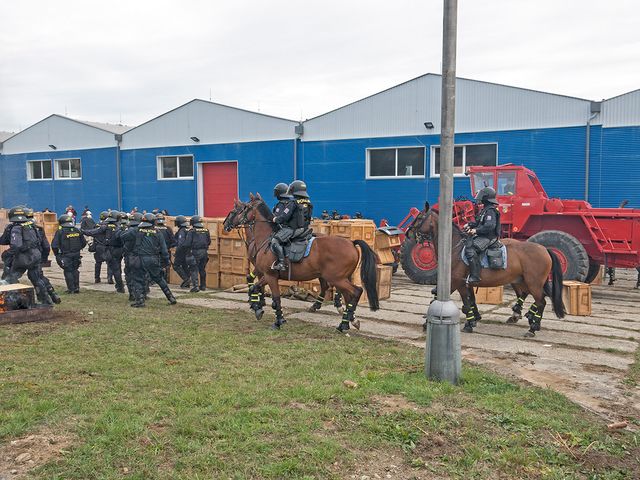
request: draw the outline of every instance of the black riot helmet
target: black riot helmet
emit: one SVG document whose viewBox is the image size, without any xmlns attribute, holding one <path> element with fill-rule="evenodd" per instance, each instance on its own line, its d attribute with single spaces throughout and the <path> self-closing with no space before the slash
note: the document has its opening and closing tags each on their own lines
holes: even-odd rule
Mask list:
<svg viewBox="0 0 640 480">
<path fill-rule="evenodd" d="M 33 209 L 28 207 L 24 207 L 25 215 L 27 218 L 28 219 L 32 220 L 34 217 L 34 211 Z"/>
<path fill-rule="evenodd" d="M 99 216 L 100 221 L 105 221 L 109 215 L 109 212 L 107 211 L 102 211 Z"/>
<path fill-rule="evenodd" d="M 297 197 L 310 198 L 307 192 L 307 188 L 306 183 L 300 180 L 295 180 L 289 185 L 288 194 L 295 196 L 293 197 Z"/>
<path fill-rule="evenodd" d="M 28 221 L 26 214 L 26 208 L 19 206 L 13 208 L 9 210 L 9 221 L 16 223 L 23 223 Z"/>
<path fill-rule="evenodd" d="M 498 205 L 496 204 L 500 203 L 496 200 L 496 192 L 493 188 L 489 187 L 485 187 L 479 190 L 475 198 L 477 203 L 489 204 L 489 203 Z"/>
<path fill-rule="evenodd" d="M 154 216 L 156 216 L 156 225 L 164 225 L 165 223 L 165 217 L 162 213 L 158 213 Z"/>
<path fill-rule="evenodd" d="M 139 225 L 141 227 L 150 227 L 154 226 L 156 220 L 155 215 L 151 213 L 148 213 L 143 216 L 142 215 L 142 220 Z"/>
<path fill-rule="evenodd" d="M 120 212 L 114 210 L 110 212 L 105 220 L 106 223 L 116 223 L 119 221 L 120 217 Z"/>
<path fill-rule="evenodd" d="M 274 186 L 274 196 L 278 199 L 282 199 L 287 198 L 289 197 L 287 193 L 289 188 L 290 187 L 286 184 L 281 182 Z"/>
<path fill-rule="evenodd" d="M 203 222 L 202 217 L 196 215 L 192 217 L 191 216 L 190 223 L 193 227 L 202 228 L 203 226 Z"/>
<path fill-rule="evenodd" d="M 74 226 L 73 219 L 71 215 L 63 214 L 58 219 L 59 224 L 63 227 L 72 227 Z"/>
<path fill-rule="evenodd" d="M 143 219 L 143 215 L 139 212 L 135 212 L 130 216 L 129 225 L 131 227 L 135 227 L 139 226 Z"/>
<path fill-rule="evenodd" d="M 176 217 L 175 222 L 176 226 L 180 227 L 184 227 L 188 226 L 189 223 L 186 217 L 181 215 Z"/>
</svg>

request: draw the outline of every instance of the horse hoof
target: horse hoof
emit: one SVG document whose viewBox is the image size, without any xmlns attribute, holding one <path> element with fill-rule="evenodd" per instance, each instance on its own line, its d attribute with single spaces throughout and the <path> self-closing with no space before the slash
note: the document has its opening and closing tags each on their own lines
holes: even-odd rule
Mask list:
<svg viewBox="0 0 640 480">
<path fill-rule="evenodd" d="M 311 305 L 313 306 L 309 307 L 307 311 L 311 313 L 313 313 L 317 311 L 318 309 L 315 305 Z"/>
<path fill-rule="evenodd" d="M 349 330 L 350 329 L 349 322 L 345 321 L 342 321 L 335 329 L 341 333 L 345 333 L 344 332 Z"/>
<path fill-rule="evenodd" d="M 472 327 L 469 325 L 465 325 L 462 330 L 463 332 L 468 333 L 473 333 L 473 327 Z"/>
<path fill-rule="evenodd" d="M 260 309 L 254 311 L 257 320 L 260 321 L 264 314 L 264 311 L 261 307 Z"/>
<path fill-rule="evenodd" d="M 276 323 L 275 323 L 269 328 L 272 330 L 277 331 L 275 330 L 280 330 L 280 325 Z"/>
<path fill-rule="evenodd" d="M 535 337 L 535 332 L 534 332 L 530 330 L 524 334 L 525 339 L 526 338 L 530 338 Z"/>
<path fill-rule="evenodd" d="M 506 321 L 507 324 L 513 324 L 518 322 L 520 318 L 519 317 L 511 316 Z"/>
<path fill-rule="evenodd" d="M 342 306 L 338 307 L 336 307 L 339 314 L 342 315 L 344 314 L 345 310 L 346 309 Z"/>
<path fill-rule="evenodd" d="M 358 330 L 360 329 L 360 321 L 357 319 L 356 319 L 351 322 L 351 323 L 354 328 Z"/>
<path fill-rule="evenodd" d="M 426 332 L 427 330 L 427 322 L 425 321 L 422 326 L 423 332 Z"/>
</svg>

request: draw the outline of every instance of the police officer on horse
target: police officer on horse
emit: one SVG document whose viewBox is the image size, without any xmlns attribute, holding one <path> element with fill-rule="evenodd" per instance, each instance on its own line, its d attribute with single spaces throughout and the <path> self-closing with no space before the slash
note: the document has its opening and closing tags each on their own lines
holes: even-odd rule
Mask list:
<svg viewBox="0 0 640 480">
<path fill-rule="evenodd" d="M 293 236 L 295 230 L 289 224 L 297 209 L 297 205 L 292 195 L 288 194 L 289 186 L 284 183 L 278 183 L 274 188 L 274 195 L 279 202 L 273 207 L 274 223 L 279 226 L 279 230 L 274 234 L 271 243 L 271 249 L 277 258 L 276 262 L 272 265 L 272 269 L 278 271 L 285 271 L 287 268 L 285 261 L 284 246 Z"/>
<path fill-rule="evenodd" d="M 496 193 L 494 189 L 490 187 L 484 187 L 476 194 L 476 202 L 484 205 L 476 216 L 475 221 L 468 223 L 464 228 L 466 232 L 470 234 L 465 243 L 465 256 L 468 262 L 470 273 L 466 283 L 477 283 L 481 281 L 480 275 L 481 269 L 481 257 L 490 246 L 499 239 L 501 231 L 500 216 L 497 206 Z"/>
</svg>

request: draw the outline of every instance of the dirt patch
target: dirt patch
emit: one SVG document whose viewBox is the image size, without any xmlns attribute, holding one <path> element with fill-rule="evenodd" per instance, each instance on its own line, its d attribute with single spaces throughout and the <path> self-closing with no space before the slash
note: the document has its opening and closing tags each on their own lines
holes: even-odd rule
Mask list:
<svg viewBox="0 0 640 480">
<path fill-rule="evenodd" d="M 387 414 L 396 413 L 405 410 L 412 410 L 416 411 L 420 409 L 416 404 L 408 400 L 404 397 L 400 395 L 388 395 L 386 396 L 373 396 L 370 400 L 376 408 L 381 414 Z"/>
<path fill-rule="evenodd" d="M 406 480 L 418 480 L 447 479 L 441 474 L 436 475 L 428 471 L 429 465 L 418 460 L 414 466 L 408 464 L 404 453 L 399 449 L 395 450 L 391 449 L 372 452 L 368 452 L 358 456 L 357 463 L 354 469 L 347 474 L 342 473 L 343 478 L 362 480 L 387 479 Z"/>
<path fill-rule="evenodd" d="M 604 365 L 586 364 L 582 366 L 583 370 L 587 372 L 598 373 L 609 373 L 617 375 L 620 375 L 620 370 Z"/>
<path fill-rule="evenodd" d="M 30 471 L 65 455 L 73 443 L 74 437 L 65 432 L 54 432 L 47 427 L 39 432 L 22 437 L 0 446 L 0 479 L 16 479 L 25 478 Z"/>
</svg>

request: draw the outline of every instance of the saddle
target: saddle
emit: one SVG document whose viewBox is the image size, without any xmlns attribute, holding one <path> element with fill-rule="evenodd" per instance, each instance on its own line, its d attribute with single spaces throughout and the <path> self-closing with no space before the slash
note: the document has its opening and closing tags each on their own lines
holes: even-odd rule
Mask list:
<svg viewBox="0 0 640 480">
<path fill-rule="evenodd" d="M 497 240 L 492 242 L 486 250 L 480 254 L 480 260 L 482 268 L 495 269 L 499 270 L 507 268 L 507 247 Z M 462 250 L 461 254 L 462 260 L 466 265 L 469 265 L 468 261 L 465 255 L 466 245 Z"/>
<path fill-rule="evenodd" d="M 300 233 L 296 232 L 292 238 L 291 241 L 284 245 L 284 249 L 285 257 L 292 263 L 297 263 L 308 256 L 315 238 L 312 234 L 312 229 L 299 229 Z"/>
</svg>

